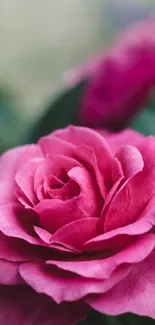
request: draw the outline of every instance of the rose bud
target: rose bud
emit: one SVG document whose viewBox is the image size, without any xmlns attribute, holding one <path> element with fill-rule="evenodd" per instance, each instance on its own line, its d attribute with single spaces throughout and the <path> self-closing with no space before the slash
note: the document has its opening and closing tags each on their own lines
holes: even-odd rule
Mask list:
<svg viewBox="0 0 155 325">
<path fill-rule="evenodd" d="M 123 128 L 129 124 L 138 112 L 144 108 L 150 94 L 151 90 L 154 85 L 155 75 L 155 20 L 151 19 L 132 26 L 128 28 L 122 33 L 119 36 L 111 47 L 98 55 L 96 58 L 92 59 L 85 65 L 75 71 L 68 74 L 67 81 L 68 85 L 72 85 L 84 79 L 87 80 L 84 91 L 84 95 L 81 102 L 79 117 L 80 124 L 92 127 L 104 127 L 114 130 L 118 130 Z"/>
</svg>

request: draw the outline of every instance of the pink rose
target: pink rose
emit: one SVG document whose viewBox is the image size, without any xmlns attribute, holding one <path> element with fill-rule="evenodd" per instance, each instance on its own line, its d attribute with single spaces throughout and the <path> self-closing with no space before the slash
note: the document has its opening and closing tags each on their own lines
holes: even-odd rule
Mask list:
<svg viewBox="0 0 155 325">
<path fill-rule="evenodd" d="M 28 145 L 10 150 L 1 156 L 0 163 L 0 183 L 1 187 L 0 208 L 0 324 L 11 325 L 72 325 L 87 316 L 90 306 L 100 312 L 115 315 L 126 312 L 130 312 L 155 318 L 154 298 L 155 294 L 155 237 L 154 233 L 155 217 L 155 137 L 145 137 L 132 131 L 104 136 L 88 128 L 72 127 L 56 131 L 51 134 L 40 139 L 37 145 Z"/>
<path fill-rule="evenodd" d="M 116 40 L 113 46 L 100 54 L 85 65 L 75 71 L 68 76 L 68 84 L 71 85 L 78 82 L 82 79 L 88 78 L 88 82 L 85 87 L 84 94 L 81 105 L 80 114 L 80 118 L 81 124 L 96 127 L 100 126 L 116 130 L 123 128 L 130 122 L 137 112 L 139 112 L 145 105 L 151 90 L 154 85 L 155 77 L 155 19 L 150 19 L 132 26 L 126 29 Z"/>
</svg>

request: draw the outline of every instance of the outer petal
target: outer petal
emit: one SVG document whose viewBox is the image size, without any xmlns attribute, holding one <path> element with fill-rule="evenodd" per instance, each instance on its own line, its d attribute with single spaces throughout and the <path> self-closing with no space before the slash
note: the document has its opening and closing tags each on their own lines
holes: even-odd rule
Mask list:
<svg viewBox="0 0 155 325">
<path fill-rule="evenodd" d="M 76 301 L 92 293 L 101 293 L 105 292 L 115 285 L 119 281 L 128 274 L 130 270 L 130 266 L 124 265 L 117 269 L 113 274 L 110 279 L 103 280 L 91 279 L 84 278 L 79 276 L 75 276 L 74 274 L 62 271 L 57 268 L 50 265 L 43 265 L 33 262 L 35 263 L 25 263 L 20 266 L 20 273 L 23 278 L 33 289 L 39 293 L 44 293 L 51 297 L 58 303 L 65 301 Z"/>
<path fill-rule="evenodd" d="M 26 146 L 18 147 L 14 149 L 12 149 L 3 154 L 0 159 L 0 191 L 2 191 L 5 185 L 5 202 L 4 202 L 4 198 L 2 195 L 0 198 L 0 203 L 4 203 L 8 202 L 16 200 L 15 199 L 15 191 L 16 185 L 14 177 L 17 172 L 20 168 L 22 166 L 26 163 L 31 159 L 41 157 L 42 153 L 38 145 L 27 145 Z"/>
<path fill-rule="evenodd" d="M 7 236 L 18 238 L 22 239 L 32 244 L 38 245 L 42 245 L 42 241 L 39 238 L 35 237 L 35 233 L 33 229 L 33 225 L 38 223 L 37 222 L 37 217 L 33 211 L 24 210 L 20 205 L 21 204 L 9 204 L 4 206 L 0 206 L 0 231 L 4 233 Z"/>
<path fill-rule="evenodd" d="M 125 178 L 127 179 L 138 173 L 139 171 L 143 170 L 144 164 L 143 158 L 139 151 L 134 147 L 129 145 L 123 147 L 117 152 L 116 156 L 119 160 L 121 164 Z"/>
<path fill-rule="evenodd" d="M 16 285 L 24 283 L 18 271 L 19 265 L 20 265 L 19 263 L 15 263 L 0 259 L 0 284 L 7 285 Z"/>
<path fill-rule="evenodd" d="M 0 289 L 0 324 L 11 325 L 63 325 L 76 325 L 76 323 L 86 317 L 88 312 L 88 307 L 83 302 L 67 303 L 63 303 L 59 305 L 55 304 L 51 299 L 44 295 L 40 295 L 35 292 L 30 288 L 26 286 L 11 287 L 1 286 Z"/>
<path fill-rule="evenodd" d="M 129 145 L 137 147 L 139 143 L 145 141 L 146 137 L 139 133 L 135 131 L 128 129 L 124 130 L 126 131 L 120 131 L 122 132 L 108 134 L 105 138 L 110 148 L 114 154 L 123 146 Z"/>
<path fill-rule="evenodd" d="M 103 295 L 97 296 L 95 297 L 91 296 L 85 299 L 88 304 L 93 308 L 100 312 L 105 313 L 111 315 L 116 315 L 128 312 L 131 312 L 140 315 L 144 315 L 155 319 L 155 310 L 154 306 L 155 296 L 155 251 L 153 251 L 144 261 L 133 266 L 132 270 L 126 278 L 121 281 L 112 289 Z"/>
<path fill-rule="evenodd" d="M 35 205 L 38 202 L 35 191 L 34 190 L 34 175 L 36 171 L 37 168 L 43 160 L 38 158 L 37 159 L 33 159 L 28 162 L 24 167 L 20 169 L 20 171 L 16 174 L 15 179 L 18 186 L 22 192 L 23 194 L 30 203 L 29 206 L 31 207 Z"/>
<path fill-rule="evenodd" d="M 31 244 L 25 241 L 18 238 L 8 237 L 3 234 L 0 231 L 0 259 L 3 259 L 12 262 L 19 262 L 35 260 L 43 261 L 48 259 L 52 257 L 50 256 L 55 256 L 55 254 L 53 254 L 53 251 L 47 250 L 46 246 L 44 247 L 39 246 L 35 245 L 31 245 Z"/>
<path fill-rule="evenodd" d="M 146 166 L 147 168 L 151 165 L 155 163 L 155 137 L 153 136 L 147 136 L 149 137 L 143 136 L 143 135 L 132 130 L 126 130 L 124 131 L 107 135 L 105 138 L 109 146 L 114 154 L 115 154 L 123 147 L 127 145 L 130 145 L 135 147 L 138 149 L 142 156 L 144 161 L 144 167 Z"/>
<path fill-rule="evenodd" d="M 144 165 L 147 169 L 150 165 L 155 164 L 155 137 L 153 136 L 147 136 L 149 137 L 145 137 L 143 141 L 139 142 L 137 145 L 138 150 L 140 151 L 143 157 L 144 163 Z"/>
</svg>

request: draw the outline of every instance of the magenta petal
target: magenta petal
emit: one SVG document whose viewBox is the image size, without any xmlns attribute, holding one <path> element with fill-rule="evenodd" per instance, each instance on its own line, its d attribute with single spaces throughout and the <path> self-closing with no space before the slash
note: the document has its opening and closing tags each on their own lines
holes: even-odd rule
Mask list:
<svg viewBox="0 0 155 325">
<path fill-rule="evenodd" d="M 105 140 L 99 133 L 95 131 L 85 127 L 80 127 L 70 126 L 64 129 L 55 131 L 50 135 L 64 140 L 77 146 L 75 153 L 77 159 L 84 162 L 88 165 L 89 163 L 94 169 L 94 165 L 98 170 L 98 178 L 100 177 L 102 181 L 102 186 L 101 191 L 104 197 L 106 194 L 107 188 L 105 188 L 104 183 L 107 187 L 107 176 L 106 174 L 113 160 L 113 157 Z M 102 176 L 103 174 L 106 179 L 103 183 Z M 101 181 L 100 184 L 101 187 Z"/>
<path fill-rule="evenodd" d="M 80 206 L 84 206 L 82 207 L 87 211 L 87 215 L 91 218 L 96 217 L 100 217 L 100 215 L 101 209 L 103 205 L 103 201 L 101 196 L 97 184 L 96 186 L 96 181 L 90 171 L 89 173 L 85 168 L 78 167 L 75 167 L 68 172 L 69 177 L 79 184 L 79 185 L 81 189 L 81 197 L 79 198 L 81 202 L 79 202 Z"/>
<path fill-rule="evenodd" d="M 154 159 L 155 153 L 155 137 L 153 136 L 144 137 L 143 135 L 132 130 L 127 130 L 117 133 L 110 134 L 105 137 L 107 142 L 114 154 L 116 154 L 120 148 L 121 148 L 127 145 L 133 146 L 137 148 L 141 154 L 143 158 L 144 162 L 144 167 L 148 167 L 153 164 L 152 163 Z"/>
<path fill-rule="evenodd" d="M 131 271 L 127 277 L 106 293 L 103 295 L 97 296 L 95 297 L 91 296 L 85 299 L 88 304 L 93 308 L 102 313 L 105 313 L 111 315 L 116 315 L 128 312 L 131 312 L 140 315 L 151 317 L 155 319 L 155 310 L 154 306 L 155 296 L 155 249 L 144 261 L 133 266 Z"/>
<path fill-rule="evenodd" d="M 81 192 L 79 195 L 64 201 L 57 199 L 47 199 L 41 202 L 35 206 L 34 210 L 39 214 L 41 223 L 44 228 L 48 231 L 52 233 L 58 230 L 58 229 L 75 220 L 86 218 L 92 218 L 96 217 L 96 218 L 100 216 L 101 206 L 102 200 L 99 192 L 93 179 L 89 173 L 85 169 L 80 167 L 76 167 L 69 171 L 69 176 L 79 184 L 81 188 Z"/>
<path fill-rule="evenodd" d="M 129 145 L 137 147 L 141 142 L 145 141 L 145 136 L 135 131 L 128 129 L 124 130 L 126 131 L 120 131 L 122 132 L 108 134 L 105 138 L 110 148 L 114 154 L 123 146 Z"/>
<path fill-rule="evenodd" d="M 38 143 L 41 148 L 41 149 L 46 157 L 52 157 L 54 152 L 54 155 L 63 155 L 72 157 L 75 149 L 76 149 L 75 145 L 69 142 L 62 138 L 62 139 L 55 136 L 54 135 L 52 132 L 50 135 L 42 137 L 39 141 Z"/>
<path fill-rule="evenodd" d="M 137 173 L 142 170 L 144 166 L 144 162 L 142 156 L 138 150 L 134 147 L 128 145 L 123 147 L 117 152 L 116 156 L 119 160 L 121 164 L 124 174 L 126 178 L 129 178 Z"/>
<path fill-rule="evenodd" d="M 51 252 L 47 250 L 47 244 L 41 241 L 41 243 L 39 246 L 30 244 L 27 242 L 18 238 L 8 237 L 4 235 L 0 232 L 0 258 L 3 259 L 14 262 L 19 262 L 35 260 L 39 260 L 43 261 L 47 259 L 51 256 Z M 42 243 L 42 248 L 41 246 Z"/>
<path fill-rule="evenodd" d="M 52 138 L 53 136 L 66 142 L 76 146 L 83 145 L 89 146 L 93 148 L 96 151 L 94 152 L 99 152 L 99 149 L 104 149 L 102 150 L 107 151 L 107 155 L 108 153 L 110 158 L 110 153 L 105 141 L 104 140 L 102 136 L 97 132 L 93 130 L 86 127 L 81 127 L 71 126 L 71 125 L 66 128 L 57 130 L 50 134 Z"/>
<path fill-rule="evenodd" d="M 3 205 L 9 203 L 10 203 L 10 201 L 14 202 L 18 201 L 17 200 L 14 194 L 13 184 L 11 184 L 11 179 L 10 182 L 0 181 L 0 204 Z"/>
<path fill-rule="evenodd" d="M 98 184 L 99 184 L 100 190 L 103 196 L 106 197 L 107 193 L 112 186 L 111 173 L 110 167 L 114 159 L 106 142 L 103 137 L 97 132 L 93 130 L 83 127 L 78 127 L 70 126 L 64 129 L 55 131 L 48 137 L 43 141 L 44 145 L 44 151 L 46 146 L 46 140 L 49 139 L 48 141 L 51 142 L 51 147 L 50 151 L 52 154 L 52 139 L 55 141 L 56 138 L 61 141 L 62 141 L 61 145 L 62 147 L 65 140 L 65 146 L 74 146 L 74 151 L 72 147 L 71 152 L 70 153 L 71 157 L 76 157 L 78 161 L 82 162 L 86 166 L 91 168 L 93 173 L 95 172 Z M 48 154 L 48 145 L 46 149 L 46 154 Z M 61 160 L 63 162 L 63 156 Z"/>
<path fill-rule="evenodd" d="M 124 227 L 115 229 L 94 238 L 84 244 L 84 249 L 87 251 L 102 251 L 108 249 L 118 249 L 121 241 L 123 248 L 125 243 L 126 245 L 126 240 L 130 239 L 130 237 L 137 236 L 144 234 L 151 230 L 155 224 L 155 220 L 154 216 L 155 212 L 155 197 L 153 197 L 149 202 L 145 208 L 143 212 L 138 221 L 135 222 Z"/>
<path fill-rule="evenodd" d="M 69 157 L 62 155 L 57 155 L 53 154 L 51 158 L 46 158 L 45 162 L 44 166 L 45 165 L 44 169 L 45 171 L 45 176 L 46 174 L 48 179 L 48 176 L 57 174 L 61 169 L 63 169 L 67 172 L 71 169 L 78 166 L 83 166 L 77 160 L 71 157 Z"/>
<path fill-rule="evenodd" d="M 24 242 L 19 239 L 5 236 L 5 235 L 0 232 L 0 258 L 3 259 L 14 262 L 19 262 L 26 261 L 30 260 L 30 258 L 32 251 L 30 245 Z"/>
<path fill-rule="evenodd" d="M 98 225 L 99 219 L 97 218 L 86 218 L 78 220 L 77 220 L 70 223 L 64 226 L 57 231 L 56 231 L 51 240 L 51 243 L 64 245 L 68 247 L 73 247 L 77 249 L 81 249 L 84 243 L 94 237 L 97 236 L 98 232 Z"/>
<path fill-rule="evenodd" d="M 0 157 L 0 189 L 3 183 L 3 185 L 5 196 L 3 193 L 3 201 L 1 197 L 0 199 L 0 203 L 7 203 L 15 200 L 15 195 L 16 183 L 14 177 L 18 170 L 22 167 L 31 159 L 41 157 L 42 155 L 40 148 L 36 145 L 25 145 L 27 146 L 18 147 L 14 149 L 9 150 Z M 4 198 L 5 198 L 5 202 L 4 202 Z"/>
<path fill-rule="evenodd" d="M 69 271 L 84 277 L 89 278 L 104 279 L 109 278 L 114 270 L 119 266 L 123 264 L 130 264 L 139 262 L 145 259 L 150 253 L 154 249 L 155 243 L 155 238 L 153 234 L 146 234 L 139 237 L 131 242 L 128 246 L 123 249 L 118 253 L 106 258 L 102 254 L 99 259 L 80 261 L 59 261 L 53 260 L 46 262 L 49 264 L 54 265 L 61 269 L 65 271 Z"/>
<path fill-rule="evenodd" d="M 101 226 L 104 220 L 104 228 L 105 232 L 118 228 L 125 226 L 128 224 L 132 223 L 138 219 L 139 219 L 141 213 L 145 207 L 148 202 L 152 197 L 155 193 L 155 168 L 154 166 L 142 171 L 135 175 L 126 182 L 120 189 L 111 202 L 109 206 L 108 211 L 103 212 L 100 220 Z"/>
<path fill-rule="evenodd" d="M 18 271 L 19 265 L 20 265 L 19 263 L 15 263 L 0 259 L 0 284 L 7 285 L 17 285 L 25 283 L 23 281 L 23 280 L 20 275 Z"/>
<path fill-rule="evenodd" d="M 31 160 L 22 168 L 20 170 L 16 175 L 15 178 L 16 182 L 23 193 L 27 198 L 30 202 L 30 206 L 34 206 L 37 202 L 37 199 L 36 194 L 34 190 L 34 175 L 37 168 L 40 163 L 42 163 L 42 159 L 34 159 L 32 160 Z"/>
<path fill-rule="evenodd" d="M 0 180 L 2 180 L 10 182 L 11 178 L 12 180 L 15 174 L 16 174 L 20 167 L 24 167 L 22 166 L 27 163 L 30 159 L 43 157 L 40 149 L 38 145 L 33 144 L 31 145 L 27 145 L 13 149 L 9 150 L 1 156 L 0 161 Z M 6 167 L 7 169 L 7 174 L 6 171 Z"/>
<path fill-rule="evenodd" d="M 81 113 L 81 123 L 92 127 L 103 126 L 115 130 L 121 129 L 129 123 L 137 112 L 144 107 L 145 104 L 154 82 L 154 40 L 151 38 L 154 33 L 154 28 L 150 31 L 147 22 L 140 33 L 136 31 L 135 25 L 132 31 L 135 38 L 128 40 L 130 29 L 124 38 L 103 54 L 102 60 L 99 58 L 94 70 L 86 87 L 82 102 Z M 148 32 L 144 42 L 143 38 L 144 30 Z"/>
<path fill-rule="evenodd" d="M 130 270 L 130 266 L 124 265 L 116 270 L 111 277 L 111 278 L 106 280 L 88 279 L 79 276 L 75 276 L 74 274 L 62 271 L 55 267 L 48 265 L 43 265 L 33 262 L 35 263 L 25 263 L 20 266 L 20 273 L 23 278 L 33 289 L 39 293 L 44 293 L 49 296 L 55 301 L 59 303 L 66 301 L 76 301 L 92 293 L 101 293 L 105 292 L 115 285 L 119 281 L 128 274 Z"/>
<path fill-rule="evenodd" d="M 76 325 L 76 323 L 86 317 L 88 312 L 88 308 L 84 302 L 67 303 L 63 303 L 58 305 L 51 299 L 44 295 L 40 295 L 35 292 L 30 288 L 26 286 L 11 287 L 1 286 L 0 289 L 0 324 L 11 325 Z"/>
<path fill-rule="evenodd" d="M 21 204 L 7 204 L 9 205 L 0 206 L 0 231 L 4 233 L 6 236 L 18 238 L 22 239 L 32 244 L 37 245 L 42 245 L 42 241 L 34 236 L 35 231 L 33 235 L 33 223 L 36 217 L 33 211 L 24 210 L 20 205 Z"/>
<path fill-rule="evenodd" d="M 153 136 L 147 136 L 149 137 L 145 137 L 143 141 L 139 142 L 137 145 L 138 150 L 141 152 L 144 162 L 144 167 L 148 168 L 148 167 L 154 163 L 155 151 L 155 137 Z"/>
<path fill-rule="evenodd" d="M 95 177 L 99 188 L 102 195 L 105 200 L 106 197 L 108 192 L 112 185 L 111 172 L 110 168 L 107 167 L 109 166 L 104 166 L 104 164 L 101 165 L 99 162 L 101 160 L 97 158 L 93 149 L 94 148 L 92 148 L 88 146 L 82 145 L 77 149 L 79 149 L 77 153 L 78 158 L 86 167 L 87 168 L 91 170 Z M 103 159 L 102 162 L 103 163 Z"/>
<path fill-rule="evenodd" d="M 49 233 L 49 232 L 42 228 L 37 226 L 34 226 L 34 229 L 36 233 L 39 237 L 39 238 L 45 242 L 45 243 L 50 244 L 52 238 L 52 234 Z"/>
</svg>

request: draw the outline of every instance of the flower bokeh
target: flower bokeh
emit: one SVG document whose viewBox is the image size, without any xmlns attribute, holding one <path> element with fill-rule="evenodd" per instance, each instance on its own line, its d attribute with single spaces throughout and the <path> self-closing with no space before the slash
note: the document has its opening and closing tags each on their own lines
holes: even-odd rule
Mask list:
<svg viewBox="0 0 155 325">
<path fill-rule="evenodd" d="M 155 78 L 155 19 L 151 18 L 126 28 L 116 39 L 113 45 L 99 54 L 88 62 L 67 75 L 66 79 L 69 86 L 77 83 L 85 79 L 87 80 L 84 92 L 84 96 L 81 100 L 81 107 L 79 115 L 80 123 L 91 127 L 103 127 L 115 130 L 119 130 L 127 126 L 132 120 L 145 106 L 154 86 Z"/>
</svg>

